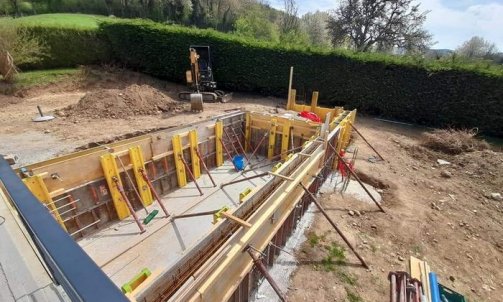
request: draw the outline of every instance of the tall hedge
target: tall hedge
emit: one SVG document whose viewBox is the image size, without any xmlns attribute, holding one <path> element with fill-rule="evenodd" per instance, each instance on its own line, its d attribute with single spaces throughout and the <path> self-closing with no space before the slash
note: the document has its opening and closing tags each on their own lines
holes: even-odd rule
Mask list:
<svg viewBox="0 0 503 302">
<path fill-rule="evenodd" d="M 446 127 L 477 128 L 489 135 L 503 136 L 503 72 L 491 70 L 466 70 L 462 67 L 428 66 L 418 63 L 361 55 L 348 55 L 337 53 L 326 53 L 307 50 L 294 50 L 250 41 L 213 31 L 184 28 L 137 21 L 115 23 L 103 23 L 100 30 L 108 38 L 116 58 L 129 66 L 158 77 L 181 82 L 184 78 L 184 72 L 188 67 L 188 45 L 210 45 L 212 52 L 216 79 L 222 88 L 234 91 L 248 91 L 285 96 L 287 87 L 289 67 L 294 66 L 296 74 L 295 87 L 300 88 L 311 88 L 320 91 L 321 102 L 330 105 L 342 105 L 348 108 L 357 108 L 362 112 L 425 125 Z"/>
<path fill-rule="evenodd" d="M 111 49 L 107 40 L 98 29 L 89 29 L 68 27 L 56 26 L 42 26 L 26 25 L 27 33 L 36 36 L 46 47 L 46 54 L 41 61 L 34 64 L 20 66 L 23 70 L 32 69 L 45 69 L 69 67 L 74 67 L 78 65 L 95 64 L 111 61 Z"/>
<path fill-rule="evenodd" d="M 299 91 L 311 89 L 320 91 L 320 102 L 331 106 L 341 105 L 351 109 L 356 108 L 362 112 L 389 118 L 432 126 L 468 128 L 478 128 L 484 133 L 503 137 L 503 67 L 457 65 L 426 61 L 422 62 L 412 58 L 371 54 L 355 54 L 344 52 L 327 52 L 305 49 L 288 49 L 281 46 L 248 40 L 231 35 L 209 30 L 164 25 L 152 22 L 137 21 L 117 21 L 101 23 L 99 29 L 52 26 L 28 26 L 29 31 L 40 38 L 48 47 L 48 56 L 40 63 L 30 66 L 20 66 L 24 69 L 68 67 L 114 61 L 149 74 L 172 81 L 183 82 L 185 70 L 189 68 L 188 51 L 189 45 L 207 45 L 211 47 L 215 76 L 221 88 L 233 91 L 249 91 L 269 95 L 286 96 L 289 67 L 295 66 L 295 86 Z"/>
</svg>

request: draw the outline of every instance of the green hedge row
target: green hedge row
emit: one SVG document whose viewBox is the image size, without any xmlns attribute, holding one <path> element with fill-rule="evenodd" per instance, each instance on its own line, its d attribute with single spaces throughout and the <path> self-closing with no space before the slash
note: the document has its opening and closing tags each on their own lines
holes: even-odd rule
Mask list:
<svg viewBox="0 0 503 302">
<path fill-rule="evenodd" d="M 46 54 L 41 61 L 34 64 L 20 66 L 21 70 L 40 69 L 46 69 L 70 67 L 74 67 L 78 65 L 96 64 L 111 61 L 111 49 L 105 36 L 99 31 L 95 29 L 88 29 L 69 27 L 24 25 L 28 33 L 38 37 L 47 48 Z"/>
<path fill-rule="evenodd" d="M 172 81 L 183 82 L 185 70 L 189 67 L 188 51 L 189 45 L 207 45 L 211 47 L 216 79 L 221 88 L 233 91 L 248 91 L 286 97 L 289 67 L 295 66 L 295 86 L 299 92 L 310 89 L 320 91 L 320 102 L 329 106 L 340 105 L 350 109 L 356 108 L 361 112 L 404 121 L 438 127 L 478 128 L 485 134 L 503 136 L 503 68 L 466 65 L 455 65 L 442 62 L 419 61 L 413 58 L 370 54 L 356 54 L 348 52 L 328 52 L 306 49 L 288 49 L 281 46 L 248 40 L 231 35 L 209 30 L 163 25 L 153 22 L 134 20 L 136 21 L 105 22 L 100 24 L 99 30 L 83 29 L 31 27 L 31 31 L 43 38 L 50 47 L 50 57 L 39 64 L 38 68 L 66 67 L 85 64 L 114 61 L 154 76 Z"/>
<path fill-rule="evenodd" d="M 320 102 L 329 105 L 342 105 L 348 108 L 356 108 L 362 112 L 424 125 L 444 127 L 478 128 L 486 134 L 503 136 L 503 73 L 470 71 L 459 68 L 446 68 L 442 66 L 426 66 L 391 59 L 387 61 L 370 55 L 349 55 L 302 50 L 294 50 L 253 42 L 212 31 L 182 28 L 175 26 L 165 26 L 147 22 L 132 21 L 117 23 L 105 23 L 101 25 L 102 32 L 108 37 L 116 58 L 131 67 L 161 78 L 182 82 L 184 78 L 184 72 L 188 67 L 188 48 L 190 44 L 211 46 L 216 79 L 222 88 L 234 91 L 251 91 L 271 95 L 286 96 L 289 66 L 295 66 L 295 86 L 301 90 L 310 88 L 320 91 Z"/>
</svg>

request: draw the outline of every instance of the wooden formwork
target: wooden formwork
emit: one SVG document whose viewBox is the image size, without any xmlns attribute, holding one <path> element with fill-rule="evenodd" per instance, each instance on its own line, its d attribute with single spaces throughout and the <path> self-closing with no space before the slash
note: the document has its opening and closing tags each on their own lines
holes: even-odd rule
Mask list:
<svg viewBox="0 0 503 302">
<path fill-rule="evenodd" d="M 134 158 L 141 158 L 141 165 L 151 177 L 156 190 L 162 195 L 187 184 L 190 180 L 179 158 L 186 160 L 189 168 L 197 179 L 201 174 L 201 167 L 194 148 L 201 151 L 205 164 L 210 168 L 222 165 L 226 157 L 226 149 L 238 149 L 225 133 L 225 129 L 233 128 L 236 133 L 235 137 L 250 154 L 257 147 L 257 153 L 270 159 L 282 160 L 274 168 L 274 172 L 282 177 L 275 177 L 263 186 L 251 189 L 239 198 L 240 206 L 231 214 L 251 224 L 251 228 L 244 228 L 225 220 L 219 223 L 192 249 L 186 253 L 178 263 L 149 278 L 129 295 L 131 300 L 146 301 L 163 301 L 168 299 L 183 301 L 247 301 L 249 295 L 254 289 L 260 276 L 253 268 L 252 260 L 244 250 L 249 244 L 266 255 L 264 261 L 271 266 L 279 252 L 278 246 L 283 246 L 310 202 L 299 183 L 306 185 L 311 192 L 315 192 L 336 164 L 337 160 L 328 144 L 334 145 L 339 150 L 348 144 L 351 130 L 348 123 L 354 121 L 356 111 L 345 111 L 340 108 L 331 109 L 318 107 L 314 101 L 311 110 L 327 117 L 325 125 L 296 119 L 289 116 L 247 112 L 238 112 L 188 126 L 163 130 L 75 153 L 26 167 L 18 171 L 30 189 L 42 202 L 55 206 L 54 216 L 70 234 L 83 237 L 106 224 L 121 218 L 117 211 L 112 194 L 113 189 L 104 170 L 103 157 L 113 155 L 112 161 L 119 160 L 120 165 L 113 167 L 116 176 L 124 178 L 126 174 L 137 181 L 136 187 L 141 188 L 133 167 L 138 165 Z M 124 183 L 125 190 L 135 210 L 140 208 L 144 198 L 139 199 L 134 195 L 135 184 Z M 79 201 L 72 211 L 59 212 L 57 208 L 66 205 L 69 199 Z M 133 156 L 132 149 L 141 151 L 141 157 Z M 38 179 L 38 186 L 29 186 Z M 301 149 L 294 152 L 288 152 L 295 147 Z"/>
</svg>

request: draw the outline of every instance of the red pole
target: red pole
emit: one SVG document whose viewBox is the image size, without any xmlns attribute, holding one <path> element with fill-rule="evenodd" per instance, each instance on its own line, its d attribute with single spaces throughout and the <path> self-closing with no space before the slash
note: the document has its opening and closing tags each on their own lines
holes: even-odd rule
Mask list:
<svg viewBox="0 0 503 302">
<path fill-rule="evenodd" d="M 145 231 L 144 227 L 143 226 L 140 222 L 130 202 L 129 201 L 123 188 L 119 183 L 118 179 L 115 177 L 113 177 L 113 181 L 114 181 L 117 188 L 126 204 L 129 210 L 135 221 L 140 229 L 140 234 L 144 233 Z"/>
<path fill-rule="evenodd" d="M 188 172 L 191 179 L 195 184 L 197 188 L 200 193 L 201 197 L 204 194 L 198 184 L 189 166 L 181 154 L 179 154 L 179 156 L 183 163 L 185 167 L 185 170 Z"/>
<path fill-rule="evenodd" d="M 271 275 L 268 273 L 267 269 L 259 257 L 258 257 L 251 251 L 251 247 L 249 245 L 246 251 L 248 252 L 252 259 L 255 266 L 262 274 L 267 280 L 271 286 L 278 296 L 280 300 L 284 302 L 287 301 L 286 298 L 279 288 L 275 281 L 273 280 Z"/>
<path fill-rule="evenodd" d="M 231 144 L 233 149 L 237 156 L 238 153 L 239 155 L 239 153 L 235 145 L 227 131 L 225 127 L 224 126 L 223 130 L 227 138 Z"/>
<path fill-rule="evenodd" d="M 315 204 L 323 215 L 345 242 L 347 245 L 355 255 L 360 261 L 363 266 L 367 269 L 369 268 L 369 267 L 362 257 L 360 256 L 354 248 L 349 241 L 338 227 L 328 215 L 324 209 L 313 194 L 301 183 L 299 183 L 299 184 L 310 197 Z"/>
<path fill-rule="evenodd" d="M 235 165 L 229 152 L 227 148 L 223 142 L 223 141 L 220 137 L 220 141 L 229 159 L 233 165 L 236 171 L 239 171 Z"/>
<path fill-rule="evenodd" d="M 202 164 L 203 168 L 209 177 L 215 188 L 217 186 L 215 182 L 206 165 L 204 160 L 201 155 L 198 149 L 199 148 L 195 148 L 196 153 L 199 159 L 201 164 Z"/>
<path fill-rule="evenodd" d="M 167 210 L 164 206 L 161 200 L 152 183 L 148 177 L 145 171 L 145 170 L 140 168 L 139 171 L 141 174 L 143 178 L 147 183 L 152 193 L 155 197 L 163 211 L 166 215 L 166 218 L 170 216 L 170 215 Z"/>
<path fill-rule="evenodd" d="M 241 143 L 237 134 L 232 126 L 231 125 L 231 130 L 234 135 L 243 154 L 248 162 L 251 160 L 247 157 L 247 156 L 245 151 Z"/>
</svg>

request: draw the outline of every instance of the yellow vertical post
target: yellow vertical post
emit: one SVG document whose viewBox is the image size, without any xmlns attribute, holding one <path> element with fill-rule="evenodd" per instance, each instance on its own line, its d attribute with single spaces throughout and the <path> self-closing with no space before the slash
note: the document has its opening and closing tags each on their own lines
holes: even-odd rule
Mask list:
<svg viewBox="0 0 503 302">
<path fill-rule="evenodd" d="M 218 167 L 222 165 L 223 165 L 224 160 L 223 153 L 222 139 L 223 135 L 223 122 L 219 120 L 215 123 L 215 136 L 216 156 L 216 166 Z"/>
<path fill-rule="evenodd" d="M 288 108 L 286 109 L 295 111 L 297 110 L 296 99 L 296 89 L 291 89 L 289 99 L 289 104 L 290 104 Z"/>
<path fill-rule="evenodd" d="M 281 150 L 281 159 L 285 159 L 288 155 L 289 146 L 290 140 L 290 136 L 291 120 L 288 119 L 284 121 L 282 129 L 282 133 Z"/>
<path fill-rule="evenodd" d="M 122 220 L 126 218 L 131 214 L 127 206 L 126 202 L 122 197 L 113 179 L 116 178 L 122 187 L 122 183 L 116 161 L 115 157 L 112 153 L 108 153 L 101 156 L 100 159 L 104 174 L 106 180 L 110 191 L 113 203 L 117 213 L 119 219 Z"/>
<path fill-rule="evenodd" d="M 269 132 L 269 136 L 268 155 L 268 159 L 271 159 L 274 155 L 276 138 L 276 134 L 277 122 L 276 118 L 272 118 L 274 119 L 271 119 L 271 127 Z"/>
<path fill-rule="evenodd" d="M 196 151 L 198 147 L 198 140 L 197 131 L 194 129 L 189 131 L 189 136 L 190 148 L 192 167 L 192 171 L 195 178 L 198 179 L 201 175 L 200 161 Z"/>
<path fill-rule="evenodd" d="M 250 112 L 246 112 L 245 117 L 245 151 L 247 152 L 250 148 L 249 141 L 250 143 L 251 137 L 251 119 Z"/>
<path fill-rule="evenodd" d="M 28 188 L 32 193 L 39 201 L 47 206 L 51 213 L 64 230 L 67 231 L 63 221 L 57 208 L 53 201 L 50 193 L 49 193 L 41 175 L 36 175 L 23 179 L 23 181 Z"/>
<path fill-rule="evenodd" d="M 293 76 L 293 66 L 291 67 L 290 68 L 289 80 L 288 91 L 287 105 L 286 109 L 289 110 L 294 110 L 295 98 L 294 98 L 292 102 L 291 94 L 292 92 Z"/>
<path fill-rule="evenodd" d="M 151 192 L 147 183 L 143 177 L 140 171 L 145 170 L 144 159 L 142 152 L 141 146 L 135 146 L 130 148 L 129 149 L 129 154 L 131 163 L 133 167 L 135 178 L 142 201 L 145 206 L 151 205 L 153 201 L 153 197 Z"/>
<path fill-rule="evenodd" d="M 312 94 L 311 105 L 311 112 L 313 112 L 314 113 L 316 109 L 318 102 L 318 98 L 319 94 L 318 91 L 314 91 Z"/>
<path fill-rule="evenodd" d="M 183 151 L 181 139 L 180 135 L 175 135 L 172 137 L 173 153 L 175 163 L 177 178 L 178 183 L 179 187 L 184 187 L 187 183 L 186 173 L 184 164 L 181 158 L 182 155 L 183 157 Z"/>
</svg>

